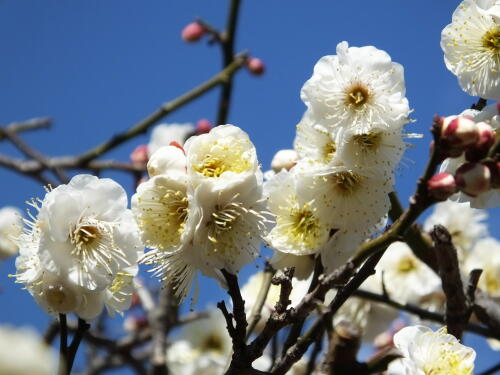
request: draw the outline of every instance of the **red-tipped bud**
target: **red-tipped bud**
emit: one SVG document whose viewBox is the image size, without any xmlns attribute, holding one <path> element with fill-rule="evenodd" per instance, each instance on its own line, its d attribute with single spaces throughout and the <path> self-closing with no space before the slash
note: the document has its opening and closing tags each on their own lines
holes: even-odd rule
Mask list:
<svg viewBox="0 0 500 375">
<path fill-rule="evenodd" d="M 487 162 L 483 164 L 488 167 L 488 168 L 490 172 L 490 186 L 492 189 L 496 189 L 500 188 L 500 162 Z"/>
<path fill-rule="evenodd" d="M 248 69 L 250 73 L 257 76 L 262 75 L 265 71 L 265 66 L 262 60 L 259 59 L 254 57 L 251 57 L 247 59 L 246 64 Z"/>
<path fill-rule="evenodd" d="M 465 163 L 456 170 L 455 177 L 456 184 L 459 190 L 470 196 L 474 197 L 490 189 L 490 180 L 491 174 L 489 168 L 482 164 L 476 163 Z"/>
<path fill-rule="evenodd" d="M 492 127 L 488 124 L 484 122 L 481 122 L 476 124 L 478 136 L 477 142 L 469 147 L 466 151 L 465 157 L 469 161 L 478 161 L 487 156 L 488 153 L 495 140 L 495 133 Z"/>
<path fill-rule="evenodd" d="M 442 172 L 431 177 L 428 182 L 428 190 L 430 195 L 439 201 L 443 201 L 450 197 L 453 194 L 457 192 L 457 187 L 454 176 L 446 172 Z"/>
<path fill-rule="evenodd" d="M 204 134 L 209 132 L 213 127 L 212 123 L 208 120 L 206 119 L 202 119 L 198 121 L 196 125 L 196 134 Z"/>
<path fill-rule="evenodd" d="M 143 165 L 147 164 L 148 160 L 148 154 L 147 145 L 138 145 L 130 155 L 130 159 L 134 164 Z"/>
<path fill-rule="evenodd" d="M 169 146 L 171 146 L 175 147 L 179 149 L 185 153 L 185 151 L 182 145 L 181 145 L 177 142 L 175 141 L 173 141 L 169 143 Z"/>
<path fill-rule="evenodd" d="M 187 42 L 195 42 L 199 40 L 205 33 L 206 31 L 204 27 L 200 24 L 197 22 L 193 22 L 189 24 L 182 30 L 182 31 L 181 35 L 183 40 Z"/>
<path fill-rule="evenodd" d="M 479 135 L 477 129 L 476 123 L 468 117 L 462 116 L 449 116 L 442 121 L 441 134 L 441 144 L 444 150 L 453 157 L 459 156 L 467 147 L 474 144 L 478 141 Z"/>
</svg>

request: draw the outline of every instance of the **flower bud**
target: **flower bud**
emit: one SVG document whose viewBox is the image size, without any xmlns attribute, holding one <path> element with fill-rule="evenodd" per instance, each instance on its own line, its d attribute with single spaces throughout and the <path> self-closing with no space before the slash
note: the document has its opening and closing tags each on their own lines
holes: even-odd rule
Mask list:
<svg viewBox="0 0 500 375">
<path fill-rule="evenodd" d="M 457 169 L 455 176 L 455 180 L 459 190 L 470 196 L 474 197 L 490 189 L 490 180 L 491 174 L 489 168 L 482 164 L 476 163 L 465 163 Z"/>
<path fill-rule="evenodd" d="M 258 76 L 263 74 L 265 71 L 265 66 L 262 60 L 261 60 L 257 58 L 251 57 L 246 60 L 247 67 L 251 74 Z"/>
<path fill-rule="evenodd" d="M 493 144 L 495 140 L 495 134 L 493 128 L 488 124 L 484 122 L 481 122 L 476 124 L 478 134 L 478 138 L 477 142 L 469 147 L 466 151 L 465 157 L 469 161 L 478 161 L 487 156 L 490 148 Z"/>
<path fill-rule="evenodd" d="M 442 121 L 441 138 L 440 138 L 443 149 L 453 157 L 459 156 L 468 146 L 476 143 L 479 137 L 476 124 L 472 119 L 464 116 L 449 116 Z"/>
<path fill-rule="evenodd" d="M 133 163 L 139 165 L 143 165 L 147 164 L 148 160 L 148 150 L 147 145 L 138 145 L 130 155 L 130 158 Z"/>
<path fill-rule="evenodd" d="M 208 120 L 206 119 L 202 119 L 198 121 L 196 125 L 196 134 L 204 134 L 209 132 L 213 127 L 212 123 Z"/>
<path fill-rule="evenodd" d="M 285 149 L 277 152 L 274 156 L 271 163 L 271 167 L 273 171 L 277 173 L 283 169 L 290 170 L 294 165 L 295 167 L 298 157 L 297 152 L 292 149 Z"/>
<path fill-rule="evenodd" d="M 200 24 L 197 22 L 193 22 L 189 24 L 182 30 L 182 31 L 181 35 L 183 40 L 187 42 L 195 42 L 199 40 L 205 33 L 206 31 L 204 27 Z"/>
<path fill-rule="evenodd" d="M 446 172 L 441 173 L 437 174 L 430 178 L 427 184 L 429 193 L 431 196 L 440 201 L 444 201 L 457 191 L 457 187 L 454 176 Z"/>
<path fill-rule="evenodd" d="M 186 169 L 186 158 L 183 149 L 180 145 L 172 145 L 172 144 L 177 142 L 171 142 L 170 146 L 165 146 L 161 147 L 151 156 L 147 165 L 147 169 L 150 177 L 162 174 L 165 174 L 171 171 L 177 171 L 175 172 L 185 173 Z"/>
<path fill-rule="evenodd" d="M 500 188 L 500 162 L 487 162 L 483 164 L 488 167 L 488 168 L 490 172 L 490 186 L 492 189 L 496 189 Z"/>
</svg>

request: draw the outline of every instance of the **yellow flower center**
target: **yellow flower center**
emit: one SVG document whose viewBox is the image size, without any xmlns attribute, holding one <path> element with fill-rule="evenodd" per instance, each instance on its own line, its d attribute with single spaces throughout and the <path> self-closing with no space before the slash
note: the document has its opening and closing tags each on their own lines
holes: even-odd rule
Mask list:
<svg viewBox="0 0 500 375">
<path fill-rule="evenodd" d="M 234 142 L 230 144 L 222 143 L 216 141 L 207 148 L 207 150 L 198 161 L 193 164 L 192 169 L 206 177 L 215 178 L 219 178 L 223 173 L 227 172 L 242 173 L 248 171 L 252 166 L 245 152 L 248 147 L 243 140 L 234 140 Z"/>
<path fill-rule="evenodd" d="M 378 149 L 381 142 L 382 137 L 382 133 L 378 132 L 369 132 L 364 134 L 354 135 L 352 138 L 353 143 L 363 152 L 372 152 Z"/>
<path fill-rule="evenodd" d="M 208 352 L 206 351 L 213 352 L 222 353 L 224 348 L 223 341 L 221 337 L 217 335 L 213 334 L 205 338 L 200 348 L 202 352 Z"/>
<path fill-rule="evenodd" d="M 401 259 L 397 266 L 397 268 L 398 272 L 403 273 L 408 273 L 416 269 L 417 265 L 415 261 L 416 260 L 411 257 L 403 257 L 405 258 Z"/>
<path fill-rule="evenodd" d="M 469 366 L 464 366 L 462 363 L 462 359 L 456 352 L 449 349 L 446 344 L 443 344 L 438 353 L 436 360 L 433 361 L 424 365 L 423 370 L 425 375 L 468 375 L 472 373 L 472 368 Z"/>
<path fill-rule="evenodd" d="M 500 281 L 496 278 L 494 274 L 488 270 L 484 270 L 484 276 L 485 280 L 486 288 L 489 293 L 496 293 L 499 291 L 500 287 Z"/>
<path fill-rule="evenodd" d="M 91 248 L 92 244 L 99 239 L 100 235 L 99 229 L 95 225 L 85 224 L 77 226 L 70 235 L 70 239 L 73 244 L 79 249 L 83 247 L 86 248 Z"/>
<path fill-rule="evenodd" d="M 306 203 L 300 208 L 292 208 L 290 212 L 289 216 L 283 224 L 287 233 L 287 235 L 293 242 L 306 247 L 307 248 L 314 248 L 320 236 L 321 228 L 319 219 L 315 217 L 313 209 L 311 211 L 310 204 Z M 283 219 L 278 216 L 278 225 L 282 224 Z"/>
<path fill-rule="evenodd" d="M 482 46 L 488 50 L 495 54 L 500 54 L 500 27 L 496 27 L 489 30 L 483 35 L 482 40 Z"/>
<path fill-rule="evenodd" d="M 346 104 L 354 107 L 359 108 L 369 101 L 371 96 L 369 91 L 365 85 L 358 83 L 350 87 L 346 92 Z"/>
<path fill-rule="evenodd" d="M 356 192 L 360 187 L 362 183 L 362 177 L 359 175 L 351 171 L 342 171 L 331 174 L 328 178 L 333 185 L 334 191 L 339 194 L 344 196 L 348 196 Z"/>
</svg>

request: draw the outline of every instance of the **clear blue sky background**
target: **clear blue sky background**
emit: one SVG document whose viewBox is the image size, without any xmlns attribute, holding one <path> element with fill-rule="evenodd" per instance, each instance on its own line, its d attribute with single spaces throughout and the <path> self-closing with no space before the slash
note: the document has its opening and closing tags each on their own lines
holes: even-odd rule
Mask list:
<svg viewBox="0 0 500 375">
<path fill-rule="evenodd" d="M 225 24 L 227 5 L 226 0 L 171 1 L 93 0 L 57 1 L 0 0 L 0 123 L 5 124 L 38 116 L 51 116 L 55 121 L 53 129 L 25 135 L 25 140 L 47 155 L 67 155 L 83 151 L 143 118 L 165 101 L 172 99 L 215 74 L 220 69 L 221 59 L 218 48 L 201 43 L 190 45 L 182 42 L 179 31 L 197 15 L 219 28 Z M 421 0 L 417 1 L 384 0 L 376 1 L 319 0 L 255 1 L 243 0 L 237 36 L 237 50 L 247 49 L 266 63 L 268 73 L 257 79 L 242 70 L 236 77 L 229 122 L 238 125 L 250 134 L 265 170 L 276 150 L 291 147 L 296 126 L 305 108 L 299 98 L 301 86 L 310 77 L 315 62 L 323 55 L 334 54 L 336 43 L 346 40 L 353 46 L 373 45 L 384 50 L 405 67 L 407 94 L 417 122 L 408 126 L 407 131 L 425 133 L 424 140 L 413 140 L 415 148 L 408 151 L 397 173 L 397 187 L 406 202 L 426 161 L 429 140 L 428 131 L 433 114 L 455 115 L 476 101 L 461 91 L 454 76 L 446 70 L 439 44 L 441 30 L 450 20 L 458 1 Z M 33 325 L 42 330 L 48 319 L 27 293 L 5 276 L 15 271 L 12 260 L 0 264 L 0 322 L 10 322 L 17 325 Z M 24 200 L 44 193 L 39 184 L 0 168 L 0 205 L 14 205 L 22 208 Z M 214 121 L 218 95 L 216 90 L 166 118 L 167 122 L 192 122 L 205 117 Z M 495 362 L 495 355 L 480 340 L 470 339 L 479 349 L 478 369 Z M 202 283 L 200 304 L 225 297 L 223 292 L 214 292 L 215 284 L 211 281 Z M 148 142 L 146 135 L 119 148 L 109 155 L 124 161 L 136 145 Z M 499 211 L 491 210 L 490 231 L 499 238 Z M 115 178 L 132 194 L 132 180 L 126 175 L 114 173 L 107 176 Z M 0 145 L 0 153 L 19 155 L 3 141 Z"/>
</svg>

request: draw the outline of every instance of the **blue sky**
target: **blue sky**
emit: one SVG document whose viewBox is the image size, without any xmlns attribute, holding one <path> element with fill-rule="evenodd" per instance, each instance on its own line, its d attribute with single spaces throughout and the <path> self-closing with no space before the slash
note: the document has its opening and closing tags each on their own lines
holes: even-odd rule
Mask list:
<svg viewBox="0 0 500 375">
<path fill-rule="evenodd" d="M 54 120 L 53 129 L 25 135 L 25 139 L 47 155 L 64 155 L 82 152 L 146 116 L 164 102 L 172 99 L 210 77 L 220 69 L 221 58 L 218 49 L 205 43 L 187 44 L 180 39 L 180 30 L 198 15 L 218 28 L 224 26 L 227 1 L 219 0 L 180 1 L 86 0 L 63 1 L 51 0 L 0 0 L 0 123 L 4 124 L 39 116 L 51 116 Z M 441 30 L 450 20 L 458 1 L 421 0 L 417 1 L 386 0 L 357 2 L 344 0 L 286 1 L 243 1 L 236 45 L 237 50 L 247 50 L 265 61 L 267 73 L 258 79 L 243 71 L 237 74 L 229 121 L 247 131 L 255 144 L 261 162 L 266 169 L 276 150 L 291 147 L 296 126 L 305 108 L 300 99 L 300 88 L 310 76 L 315 62 L 323 55 L 334 54 L 336 43 L 346 40 L 353 46 L 373 45 L 384 50 L 405 67 L 407 93 L 416 123 L 409 125 L 407 131 L 425 134 L 424 140 L 411 140 L 415 147 L 408 151 L 397 173 L 397 188 L 406 203 L 426 162 L 429 139 L 428 132 L 433 114 L 455 115 L 476 101 L 461 91 L 454 76 L 446 70 L 439 44 Z M 5 276 L 15 270 L 12 260 L 0 265 L 0 297 L 3 301 L 0 313 L 0 321 L 42 327 L 48 319 L 34 303 L 29 295 Z M 27 198 L 44 194 L 40 184 L 0 168 L 0 205 L 22 206 Z M 215 119 L 218 94 L 216 90 L 167 117 L 166 122 L 194 122 L 201 118 Z M 147 136 L 143 136 L 111 152 L 110 157 L 125 160 L 136 145 L 147 142 Z M 202 301 L 222 299 L 224 292 L 212 293 L 214 283 L 202 286 Z M 117 172 L 106 175 L 115 178 L 132 194 L 131 178 Z M 479 355 L 479 368 L 494 360 L 485 352 Z M 0 145 L 0 153 L 19 155 L 3 141 Z M 499 209 L 491 211 L 490 223 L 498 222 Z M 498 239 L 500 228 L 492 226 L 490 230 Z"/>
</svg>

